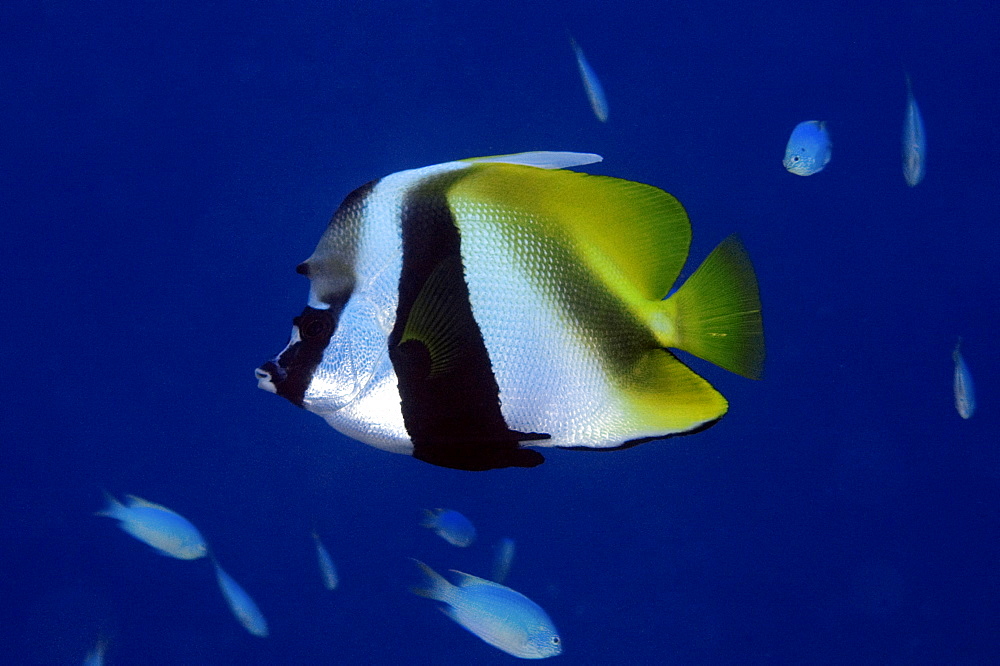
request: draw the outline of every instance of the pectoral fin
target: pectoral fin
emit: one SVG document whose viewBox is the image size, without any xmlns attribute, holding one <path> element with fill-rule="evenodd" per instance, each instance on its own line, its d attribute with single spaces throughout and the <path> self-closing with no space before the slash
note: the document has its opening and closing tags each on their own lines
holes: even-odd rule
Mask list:
<svg viewBox="0 0 1000 666">
<path fill-rule="evenodd" d="M 435 465 L 466 470 L 483 470 L 507 467 L 533 467 L 545 460 L 537 451 L 521 448 L 520 442 L 549 437 L 544 434 L 516 432 L 508 428 L 500 409 L 498 388 L 480 330 L 472 314 L 460 256 L 448 255 L 428 275 L 409 308 L 397 342 L 390 345 L 390 358 L 397 376 L 404 421 L 414 447 L 413 456 Z"/>
</svg>

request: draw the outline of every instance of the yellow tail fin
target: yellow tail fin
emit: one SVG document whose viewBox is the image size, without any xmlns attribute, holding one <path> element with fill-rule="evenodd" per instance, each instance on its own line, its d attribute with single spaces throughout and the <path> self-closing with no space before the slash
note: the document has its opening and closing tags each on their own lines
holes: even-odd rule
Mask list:
<svg viewBox="0 0 1000 666">
<path fill-rule="evenodd" d="M 661 335 L 664 346 L 681 349 L 745 377 L 759 379 L 762 373 L 765 353 L 760 301 L 756 278 L 749 258 L 740 240 L 734 234 L 718 245 L 695 272 L 671 297 L 662 302 L 662 312 L 666 314 L 672 325 Z"/>
</svg>

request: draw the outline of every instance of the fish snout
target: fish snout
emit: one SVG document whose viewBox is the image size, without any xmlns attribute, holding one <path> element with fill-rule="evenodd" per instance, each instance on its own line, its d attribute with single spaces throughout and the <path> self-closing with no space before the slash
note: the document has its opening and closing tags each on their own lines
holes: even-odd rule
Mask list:
<svg viewBox="0 0 1000 666">
<path fill-rule="evenodd" d="M 265 390 L 272 393 L 277 393 L 277 384 L 281 383 L 287 378 L 287 374 L 274 360 L 270 360 L 255 370 L 255 375 L 258 381 L 258 388 Z"/>
</svg>

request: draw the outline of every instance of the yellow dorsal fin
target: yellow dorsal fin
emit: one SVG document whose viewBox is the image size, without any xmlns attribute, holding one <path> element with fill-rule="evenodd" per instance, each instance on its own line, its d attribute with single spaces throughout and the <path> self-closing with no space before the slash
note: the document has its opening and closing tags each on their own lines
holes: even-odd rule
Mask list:
<svg viewBox="0 0 1000 666">
<path fill-rule="evenodd" d="M 494 218 L 506 214 L 529 217 L 543 235 L 567 239 L 590 271 L 594 272 L 613 290 L 621 294 L 634 294 L 636 290 L 644 298 L 658 300 L 664 297 L 677 278 L 687 257 L 690 243 L 690 226 L 686 212 L 673 196 L 653 186 L 625 180 L 561 170 L 547 170 L 505 163 L 473 164 L 449 189 L 447 197 L 461 230 L 463 223 L 472 223 L 472 216 L 487 208 Z"/>
</svg>

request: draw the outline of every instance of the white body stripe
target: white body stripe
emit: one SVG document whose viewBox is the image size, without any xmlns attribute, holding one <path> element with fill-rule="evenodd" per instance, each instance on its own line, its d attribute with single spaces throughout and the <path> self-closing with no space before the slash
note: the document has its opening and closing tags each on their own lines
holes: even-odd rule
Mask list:
<svg viewBox="0 0 1000 666">
<path fill-rule="evenodd" d="M 401 223 L 405 198 L 421 181 L 440 174 L 470 166 L 470 162 L 451 162 L 443 164 L 395 173 L 380 180 L 365 199 L 362 227 L 356 263 L 356 282 L 354 290 L 341 314 L 339 324 L 305 394 L 304 407 L 323 417 L 334 428 L 346 435 L 381 449 L 397 453 L 412 454 L 412 445 L 404 425 L 396 376 L 389 358 L 387 341 L 395 322 L 400 274 L 402 269 L 402 238 Z M 315 307 L 318 300 L 310 293 L 310 306 Z"/>
<path fill-rule="evenodd" d="M 497 230 L 496 210 L 482 211 L 488 218 L 483 223 L 463 225 L 462 249 L 473 312 L 482 332 L 500 390 L 502 414 L 512 429 L 524 432 L 543 432 L 551 435 L 551 439 L 532 442 L 532 446 L 584 446 L 595 448 L 618 446 L 629 429 L 615 392 L 608 384 L 606 373 L 595 354 L 587 349 L 562 313 L 562 308 L 539 289 L 527 275 L 514 253 L 514 245 Z M 462 211 L 463 218 L 475 219 L 475 211 Z M 526 238 L 525 242 L 538 242 L 532 238 Z"/>
</svg>

